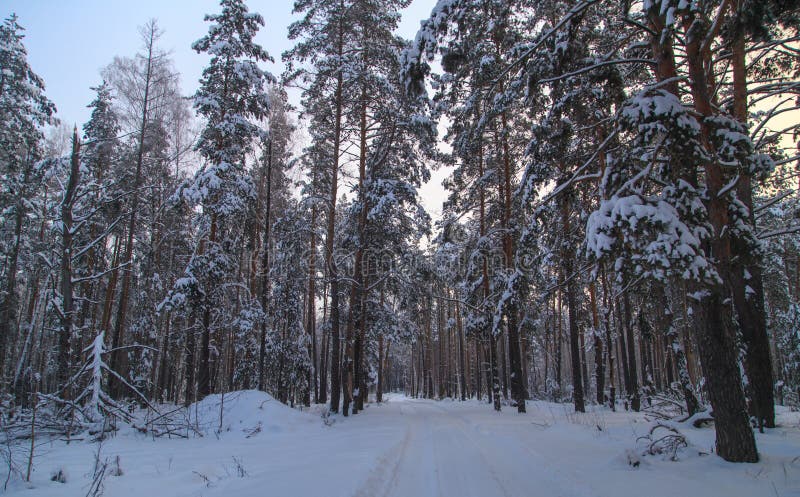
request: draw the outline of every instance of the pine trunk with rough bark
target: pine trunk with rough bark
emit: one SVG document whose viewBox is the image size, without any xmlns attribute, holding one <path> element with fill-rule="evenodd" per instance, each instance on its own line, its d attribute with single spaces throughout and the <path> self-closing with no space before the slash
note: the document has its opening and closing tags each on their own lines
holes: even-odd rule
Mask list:
<svg viewBox="0 0 800 497">
<path fill-rule="evenodd" d="M 636 346 L 631 305 L 629 293 L 629 288 L 622 291 L 622 297 L 624 308 L 624 328 L 626 335 L 626 348 L 627 369 L 629 377 L 628 382 L 627 392 L 632 410 L 638 412 L 641 407 L 641 400 L 639 388 L 639 370 L 637 365 L 636 352 Z M 627 281 L 622 284 L 627 285 Z"/>
<path fill-rule="evenodd" d="M 731 285 L 744 353 L 744 368 L 747 376 L 751 399 L 750 412 L 756 418 L 760 427 L 775 428 L 775 421 L 773 375 L 764 299 L 763 272 L 752 245 L 734 236 L 731 241 Z M 737 28 L 731 46 L 731 63 L 733 70 L 733 80 L 734 116 L 746 129 L 748 116 L 747 95 L 747 85 L 744 32 Z M 744 172 L 739 178 L 736 189 L 738 198 L 748 210 L 748 217 L 746 221 L 755 234 L 755 221 L 752 189 L 752 177 Z"/>
<path fill-rule="evenodd" d="M 336 208 L 338 176 L 343 104 L 343 75 L 340 69 L 337 76 L 335 96 L 335 121 L 333 154 L 331 168 L 331 176 L 330 193 L 328 209 L 328 221 L 326 239 L 326 251 L 325 255 L 328 268 L 328 276 L 330 280 L 330 297 L 331 339 L 330 343 L 331 355 L 330 381 L 331 385 L 329 411 L 338 414 L 340 406 L 341 383 L 340 336 L 340 321 L 338 273 L 334 251 Z M 339 25 L 338 52 L 341 56 L 343 50 L 343 26 Z"/>
<path fill-rule="evenodd" d="M 728 204 L 720 194 L 725 186 L 725 176 L 721 166 L 709 157 L 702 164 L 708 196 L 706 206 L 712 232 L 706 248 L 708 256 L 714 259 L 719 282 L 708 282 L 704 285 L 707 295 L 695 306 L 700 309 L 698 323 L 698 348 L 707 388 L 715 419 L 717 454 L 730 462 L 758 462 L 758 456 L 754 435 L 749 423 L 738 363 L 732 316 L 727 302 L 729 297 L 731 251 L 728 226 L 729 222 Z M 713 117 L 710 87 L 714 76 L 705 72 L 711 57 L 709 46 L 703 41 L 711 34 L 696 28 L 698 21 L 693 14 L 686 14 L 683 20 L 685 29 L 693 28 L 686 37 L 686 56 L 688 64 L 688 74 L 695 111 L 703 118 Z M 701 119 L 700 124 L 702 144 L 706 150 L 711 150 L 710 141 L 711 131 L 707 120 Z"/>
<path fill-rule="evenodd" d="M 596 401 L 598 405 L 604 405 L 605 376 L 604 365 L 603 342 L 600 332 L 600 328 L 599 317 L 596 293 L 596 285 L 593 281 L 589 286 L 590 301 L 592 314 L 593 340 L 595 364 L 595 373 Z"/>
<path fill-rule="evenodd" d="M 574 252 L 566 241 L 562 241 L 562 249 L 561 260 L 567 300 L 569 327 L 570 349 L 573 391 L 573 400 L 576 412 L 585 412 L 584 388 L 581 361 L 580 334 L 578 322 L 577 295 L 577 289 L 574 258 Z M 569 198 L 572 191 L 566 190 L 560 200 L 561 206 L 562 228 L 564 237 L 569 236 L 570 226 Z"/>
</svg>

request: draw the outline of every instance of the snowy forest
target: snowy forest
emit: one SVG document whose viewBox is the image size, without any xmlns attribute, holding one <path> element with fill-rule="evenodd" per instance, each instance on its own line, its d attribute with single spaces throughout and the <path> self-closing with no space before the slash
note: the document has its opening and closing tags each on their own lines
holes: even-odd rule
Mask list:
<svg viewBox="0 0 800 497">
<path fill-rule="evenodd" d="M 86 443 L 94 469 L 73 471 L 73 495 L 129 495 L 107 478 L 124 475 L 119 457 L 103 460 L 100 446 L 130 434 L 154 441 L 201 438 L 203 408 L 221 439 L 225 403 L 237 398 L 269 400 L 277 418 L 307 415 L 320 430 L 351 430 L 324 449 L 334 456 L 359 436 L 359 424 L 394 404 L 444 409 L 454 417 L 463 404 L 487 427 L 509 418 L 519 430 L 536 430 L 541 410 L 561 413 L 546 422 L 627 438 L 626 472 L 646 463 L 641 448 L 667 472 L 687 453 L 695 464 L 782 464 L 780 483 L 766 487 L 777 496 L 800 492 L 800 221 L 800 5 L 796 0 L 432 0 L 413 40 L 395 34 L 409 0 L 295 0 L 291 26 L 270 25 L 270 2 L 221 0 L 217 12 L 205 16 L 207 35 L 187 45 L 207 62 L 195 94 L 185 95 L 157 19 L 140 26 L 140 50 L 113 58 L 95 77 L 88 122 L 62 123 L 44 81 L 27 62 L 25 19 L 7 11 L 0 30 L 0 411 L 5 489 L 33 488 L 52 496 L 70 480 L 41 461 L 69 458 L 73 446 Z M 426 211 L 419 190 L 444 171 L 441 212 Z M 284 30 L 294 48 L 278 54 L 254 40 L 262 30 Z M 236 494 L 199 468 L 196 493 Z M 547 443 L 575 444 L 566 427 Z M 440 490 L 390 495 L 471 495 Z M 234 470 L 245 481 L 254 455 Z M 610 495 L 573 488 L 564 495 Z M 150 495 L 185 495 L 161 486 Z"/>
</svg>

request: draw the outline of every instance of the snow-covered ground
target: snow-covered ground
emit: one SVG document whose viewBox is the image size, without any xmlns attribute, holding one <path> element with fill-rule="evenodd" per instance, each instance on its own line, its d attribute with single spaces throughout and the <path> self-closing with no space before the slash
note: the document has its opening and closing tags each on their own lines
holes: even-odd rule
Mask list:
<svg viewBox="0 0 800 497">
<path fill-rule="evenodd" d="M 641 457 L 645 445 L 635 440 L 653 425 L 643 415 L 597 409 L 582 416 L 571 412 L 571 406 L 540 402 L 529 402 L 528 413 L 521 415 L 509 408 L 498 414 L 479 402 L 415 400 L 392 394 L 383 405 L 371 405 L 362 413 L 349 419 L 335 418 L 330 425 L 324 423 L 318 412 L 301 412 L 284 406 L 262 393 L 251 391 L 226 395 L 221 409 L 220 396 L 211 396 L 194 409 L 203 437 L 156 439 L 128 429 L 103 443 L 100 456 L 115 468 L 117 457 L 123 474 L 104 478 L 104 495 L 112 497 L 212 496 L 305 496 L 424 497 L 431 496 L 474 497 L 715 496 L 735 497 L 800 496 L 800 414 L 780 409 L 779 428 L 757 435 L 763 462 L 756 464 L 732 464 L 706 454 L 713 444 L 713 429 L 679 426 L 691 441 L 675 463 L 660 455 Z M 60 441 L 39 447 L 31 484 L 15 481 L 9 484 L 8 494 L 35 497 L 85 496 L 90 488 L 98 444 L 80 440 L 67 445 Z M 51 473 L 64 468 L 67 483 L 50 482 Z"/>
</svg>

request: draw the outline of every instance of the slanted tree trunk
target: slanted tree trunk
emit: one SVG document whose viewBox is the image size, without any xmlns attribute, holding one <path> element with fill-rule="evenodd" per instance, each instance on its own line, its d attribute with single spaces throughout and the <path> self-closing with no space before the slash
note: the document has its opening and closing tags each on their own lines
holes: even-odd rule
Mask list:
<svg viewBox="0 0 800 497">
<path fill-rule="evenodd" d="M 67 386 L 70 376 L 70 342 L 73 329 L 73 316 L 74 310 L 73 303 L 72 260 L 73 238 L 73 210 L 80 178 L 80 143 L 78 138 L 77 129 L 73 131 L 72 146 L 72 151 L 69 176 L 66 183 L 60 208 L 61 214 L 61 253 L 60 276 L 61 305 L 59 311 L 60 328 L 58 342 L 57 369 L 56 385 L 65 398 L 71 398 L 70 392 Z"/>
<path fill-rule="evenodd" d="M 147 55 L 144 79 L 144 90 L 139 133 L 137 147 L 136 163 L 132 195 L 130 216 L 127 229 L 127 238 L 123 263 L 128 265 L 123 272 L 122 283 L 120 295 L 112 341 L 112 349 L 109 361 L 109 368 L 121 376 L 125 376 L 121 368 L 123 357 L 121 349 L 122 337 L 125 327 L 133 268 L 133 259 L 134 241 L 140 196 L 139 194 L 144 156 L 144 145 L 149 115 L 150 94 L 152 81 L 152 68 L 157 30 L 154 24 L 151 24 L 147 43 Z M 109 389 L 112 397 L 118 398 L 121 394 L 122 385 L 116 377 L 111 375 Z"/>
</svg>

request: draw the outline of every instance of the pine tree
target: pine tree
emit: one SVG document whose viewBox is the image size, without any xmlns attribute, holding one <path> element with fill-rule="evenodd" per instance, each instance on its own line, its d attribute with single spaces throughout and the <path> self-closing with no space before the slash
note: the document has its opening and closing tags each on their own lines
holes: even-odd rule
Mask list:
<svg viewBox="0 0 800 497">
<path fill-rule="evenodd" d="M 5 371 L 8 348 L 15 346 L 18 333 L 16 326 L 19 303 L 17 283 L 20 256 L 24 248 L 23 232 L 29 208 L 28 200 L 33 198 L 42 185 L 42 169 L 37 166 L 42 157 L 40 143 L 44 138 L 41 128 L 53 122 L 55 107 L 44 94 L 44 81 L 28 66 L 26 49 L 23 44 L 24 30 L 17 22 L 18 16 L 11 14 L 0 27 L 0 65 L 3 69 L 0 81 L 0 175 L 3 185 L 0 191 L 0 229 L 4 234 L 0 250 L 3 258 L 2 283 L 0 290 L 0 373 L 2 380 L 0 391 L 6 392 Z"/>
<path fill-rule="evenodd" d="M 207 15 L 206 20 L 212 22 L 209 33 L 191 46 L 198 52 L 211 54 L 210 65 L 204 70 L 195 99 L 195 109 L 207 122 L 195 147 L 206 162 L 192 179 L 179 189 L 178 197 L 203 208 L 196 220 L 200 234 L 195 253 L 186 268 L 186 276 L 176 288 L 177 293 L 189 284 L 195 297 L 190 304 L 199 316 L 202 330 L 197 397 L 203 398 L 212 392 L 211 374 L 212 330 L 226 309 L 220 305 L 226 290 L 224 284 L 236 276 L 233 250 L 242 238 L 241 225 L 236 220 L 244 215 L 255 197 L 255 188 L 250 177 L 245 172 L 245 156 L 262 132 L 255 121 L 268 117 L 269 101 L 266 85 L 274 78 L 258 67 L 258 63 L 271 60 L 266 51 L 254 42 L 254 36 L 265 20 L 258 14 L 250 13 L 242 0 L 221 0 L 221 14 Z"/>
<path fill-rule="evenodd" d="M 737 200 L 742 204 L 742 229 L 735 230 L 731 243 L 732 257 L 731 277 L 733 298 L 745 356 L 743 362 L 751 397 L 751 413 L 755 415 L 761 428 L 775 426 L 772 361 L 770 352 L 764 296 L 763 269 L 758 259 L 764 255 L 755 234 L 755 220 L 753 194 L 754 187 L 753 182 L 763 178 L 763 172 L 752 168 L 742 168 L 736 187 Z M 779 2 L 765 2 L 755 5 L 749 2 L 733 2 L 722 35 L 731 43 L 732 86 L 732 117 L 737 120 L 744 129 L 748 129 L 749 113 L 748 103 L 747 48 L 748 37 L 755 41 L 780 39 L 782 32 L 797 31 L 797 12 L 786 4 Z M 774 19 L 780 22 L 769 22 Z"/>
<path fill-rule="evenodd" d="M 301 0 L 295 2 L 293 13 L 303 13 L 305 17 L 289 26 L 289 39 L 300 40 L 293 49 L 283 54 L 283 58 L 288 64 L 286 80 L 290 82 L 300 80 L 309 85 L 304 94 L 304 107 L 331 114 L 317 117 L 328 121 L 332 128 L 330 135 L 332 150 L 329 156 L 329 169 L 321 173 L 326 176 L 328 196 L 327 207 L 327 225 L 324 257 L 330 288 L 331 356 L 330 379 L 330 412 L 339 413 L 342 386 L 339 287 L 339 275 L 335 256 L 336 214 L 341 150 L 344 137 L 343 118 L 345 111 L 345 86 L 351 87 L 352 83 L 345 75 L 346 66 L 351 62 L 349 47 L 351 40 L 351 0 Z M 312 76 L 309 70 L 295 67 L 311 61 L 316 66 Z M 330 99 L 330 105 L 320 105 L 325 99 Z M 313 105 L 311 101 L 320 101 Z"/>
</svg>

